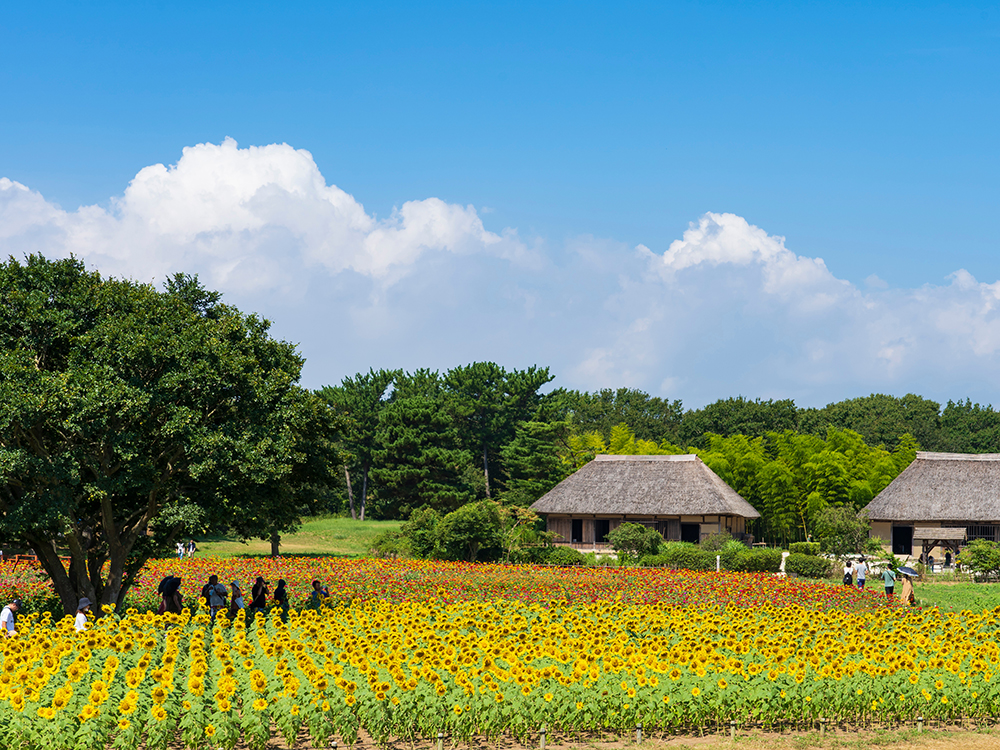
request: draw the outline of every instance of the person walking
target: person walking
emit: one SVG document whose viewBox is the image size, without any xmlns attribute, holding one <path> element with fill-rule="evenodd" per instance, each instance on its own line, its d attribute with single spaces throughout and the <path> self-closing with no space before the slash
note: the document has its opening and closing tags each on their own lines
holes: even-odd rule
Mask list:
<svg viewBox="0 0 1000 750">
<path fill-rule="evenodd" d="M 210 610 L 211 620 L 214 622 L 217 612 L 226 607 L 226 599 L 228 592 L 224 585 L 219 583 L 217 574 L 211 575 L 207 584 L 203 587 L 202 594 Z"/>
<path fill-rule="evenodd" d="M 274 600 L 279 604 L 281 611 L 281 617 L 283 622 L 287 623 L 288 619 L 289 603 L 286 588 L 286 581 L 283 579 L 279 579 L 278 583 L 273 595 Z"/>
<path fill-rule="evenodd" d="M 74 623 L 74 627 L 77 632 L 85 631 L 87 627 L 87 613 L 91 605 L 91 601 L 87 597 L 83 597 L 79 601 Z"/>
<path fill-rule="evenodd" d="M 12 637 L 17 636 L 16 623 L 16 614 L 22 608 L 22 603 L 20 599 L 14 599 L 0 611 L 0 626 L 7 637 Z"/>
<path fill-rule="evenodd" d="M 860 590 L 864 590 L 865 586 L 866 574 L 869 569 L 865 556 L 861 556 L 859 562 L 855 565 L 855 569 L 857 581 L 857 586 Z"/>
<path fill-rule="evenodd" d="M 844 569 L 843 578 L 843 584 L 847 586 L 853 586 L 853 570 L 852 563 L 849 559 L 845 565 Z"/>
<path fill-rule="evenodd" d="M 914 606 L 915 602 L 914 587 L 910 576 L 904 573 L 902 576 L 902 581 L 901 598 L 904 603 L 909 606 Z"/>
<path fill-rule="evenodd" d="M 197 549 L 196 542 L 192 539 L 190 539 L 187 544 L 186 551 L 188 559 L 191 558 Z"/>
<path fill-rule="evenodd" d="M 894 571 L 887 565 L 883 571 L 883 577 L 887 602 L 891 601 L 893 597 L 894 586 L 896 575 Z"/>
<path fill-rule="evenodd" d="M 179 540 L 176 544 L 176 552 L 179 560 L 184 558 L 185 552 L 185 544 Z"/>
<path fill-rule="evenodd" d="M 230 592 L 231 596 L 228 615 L 231 620 L 235 619 L 240 610 L 244 609 L 244 601 L 242 589 L 238 581 L 234 580 L 231 583 L 231 588 Z"/>
<path fill-rule="evenodd" d="M 262 576 L 258 576 L 252 588 L 251 610 L 255 612 L 264 613 L 266 609 L 266 602 L 269 591 L 267 583 Z"/>
</svg>

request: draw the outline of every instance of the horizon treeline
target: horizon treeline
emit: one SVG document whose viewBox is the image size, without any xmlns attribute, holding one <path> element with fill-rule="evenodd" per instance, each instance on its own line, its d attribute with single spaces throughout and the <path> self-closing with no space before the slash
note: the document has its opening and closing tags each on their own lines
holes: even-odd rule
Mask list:
<svg viewBox="0 0 1000 750">
<path fill-rule="evenodd" d="M 798 408 L 792 400 L 751 400 L 741 396 L 721 399 L 702 408 L 685 410 L 681 401 L 658 398 L 636 389 L 605 389 L 591 393 L 560 388 L 543 394 L 542 388 L 554 378 L 547 367 L 508 370 L 492 362 L 479 362 L 445 371 L 370 370 L 316 392 L 340 417 L 341 493 L 333 497 L 331 511 L 351 513 L 354 518 L 405 519 L 417 508 L 429 507 L 445 514 L 467 503 L 487 498 L 526 507 L 598 453 L 635 454 L 695 452 L 763 514 L 754 533 L 773 542 L 806 537 L 824 508 L 848 505 L 861 509 L 912 461 L 917 449 L 956 452 L 1000 452 L 1000 411 L 969 401 L 949 401 L 945 406 L 911 393 L 901 397 L 875 393 L 814 408 Z"/>
</svg>

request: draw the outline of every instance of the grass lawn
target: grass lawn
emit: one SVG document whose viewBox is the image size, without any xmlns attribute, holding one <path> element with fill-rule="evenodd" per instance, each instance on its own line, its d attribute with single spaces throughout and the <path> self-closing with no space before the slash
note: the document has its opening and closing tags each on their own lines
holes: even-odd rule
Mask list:
<svg viewBox="0 0 1000 750">
<path fill-rule="evenodd" d="M 922 606 L 937 606 L 944 610 L 959 611 L 965 609 L 976 611 L 1000 607 L 1000 583 L 976 583 L 965 581 L 937 581 L 933 579 L 929 582 L 916 582 L 915 587 L 915 595 Z"/>
<path fill-rule="evenodd" d="M 401 521 L 355 521 L 350 518 L 332 517 L 316 518 L 305 518 L 299 532 L 282 537 L 281 554 L 290 554 L 316 556 L 327 555 L 342 557 L 357 557 L 366 553 L 373 538 L 384 531 L 399 529 Z M 270 542 L 253 539 L 245 544 L 233 539 L 224 537 L 212 537 L 198 541 L 198 555 L 214 555 L 224 557 L 247 555 L 270 555 Z"/>
</svg>

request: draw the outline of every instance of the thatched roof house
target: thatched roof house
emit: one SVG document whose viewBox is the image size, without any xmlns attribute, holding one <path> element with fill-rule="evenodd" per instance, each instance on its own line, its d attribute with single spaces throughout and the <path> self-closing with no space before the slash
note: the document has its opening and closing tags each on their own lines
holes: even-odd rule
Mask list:
<svg viewBox="0 0 1000 750">
<path fill-rule="evenodd" d="M 548 530 L 556 532 L 558 542 L 590 547 L 603 544 L 607 533 L 625 521 L 641 523 L 657 529 L 667 539 L 698 542 L 709 534 L 728 531 L 736 536 L 746 535 L 746 520 L 759 518 L 760 514 L 695 455 L 639 456 L 599 455 L 534 503 L 531 509 L 546 516 Z"/>
<path fill-rule="evenodd" d="M 962 529 L 967 540 L 986 538 L 996 541 L 1000 539 L 1000 454 L 967 454 L 918 452 L 914 461 L 868 504 L 866 509 L 872 522 L 872 535 L 891 542 L 894 554 L 912 554 L 915 527 L 920 526 L 922 538 L 928 536 L 928 529 L 941 528 Z M 952 539 L 958 533 L 949 531 L 940 539 Z"/>
</svg>

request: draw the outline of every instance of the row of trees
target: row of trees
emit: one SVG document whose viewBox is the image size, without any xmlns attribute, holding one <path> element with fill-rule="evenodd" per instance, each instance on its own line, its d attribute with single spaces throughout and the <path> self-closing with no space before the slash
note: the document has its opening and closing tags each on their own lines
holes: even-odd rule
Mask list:
<svg viewBox="0 0 1000 750">
<path fill-rule="evenodd" d="M 950 401 L 945 408 L 920 397 L 874 395 L 814 409 L 799 409 L 790 401 L 721 400 L 697 411 L 629 388 L 588 393 L 562 389 L 542 391 L 553 378 L 546 367 L 510 370 L 485 361 L 445 371 L 370 370 L 313 393 L 298 384 L 303 361 L 291 344 L 270 338 L 268 322 L 227 305 L 190 276 L 176 275 L 161 289 L 91 273 L 76 259 L 53 261 L 36 256 L 0 264 L 0 532 L 5 542 L 17 541 L 35 551 L 69 611 L 81 595 L 101 604 L 121 603 L 139 567 L 182 535 L 219 531 L 271 540 L 276 552 L 279 535 L 295 527 L 303 513 L 349 511 L 355 518 L 410 518 L 416 509 L 428 508 L 442 519 L 473 502 L 491 501 L 509 509 L 524 508 L 597 453 L 696 452 L 764 514 L 758 533 L 778 541 L 807 535 L 824 507 L 862 507 L 910 461 L 916 448 L 1000 452 L 1000 415 L 988 406 Z M 526 527 L 522 514 L 513 527 Z"/>
</svg>

